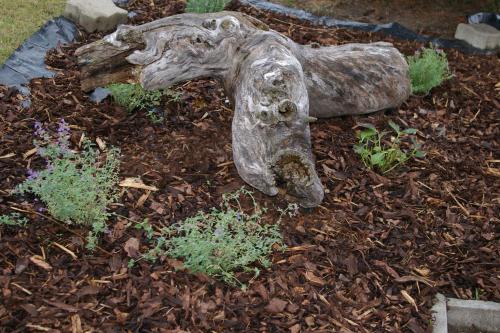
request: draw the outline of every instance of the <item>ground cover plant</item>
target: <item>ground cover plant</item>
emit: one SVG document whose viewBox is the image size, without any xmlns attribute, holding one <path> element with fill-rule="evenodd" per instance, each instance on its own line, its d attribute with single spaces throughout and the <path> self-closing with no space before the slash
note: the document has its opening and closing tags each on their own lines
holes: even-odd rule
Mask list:
<svg viewBox="0 0 500 333">
<path fill-rule="evenodd" d="M 37 138 L 34 142 L 38 155 L 46 161 L 46 168 L 38 171 L 28 170 L 29 176 L 23 183 L 17 186 L 16 193 L 21 194 L 33 193 L 46 205 L 49 212 L 53 217 L 67 224 L 73 224 L 90 226 L 91 230 L 87 238 L 87 246 L 90 250 L 95 248 L 98 235 L 104 231 L 109 214 L 106 210 L 108 205 L 114 202 L 118 198 L 116 189 L 118 180 L 119 154 L 118 150 L 113 148 L 108 149 L 105 160 L 100 160 L 98 151 L 92 145 L 88 139 L 82 140 L 82 152 L 75 152 L 70 149 L 70 130 L 68 124 L 62 119 L 58 125 L 57 139 L 52 139 L 48 131 L 39 123 L 35 124 Z"/>
<path fill-rule="evenodd" d="M 81 43 L 49 52 L 47 64 L 60 74 L 51 79 L 34 79 L 30 84 L 32 105 L 28 110 L 20 106 L 21 96 L 0 85 L 0 216 L 18 212 L 30 220 L 24 228 L 0 226 L 0 332 L 51 331 L 70 332 L 75 331 L 190 332 L 403 332 L 420 333 L 430 330 L 432 300 L 437 292 L 456 298 L 499 301 L 498 257 L 499 185 L 500 165 L 497 158 L 499 147 L 498 58 L 445 50 L 454 76 L 425 96 L 412 96 L 397 109 L 361 116 L 336 118 L 311 124 L 311 131 L 316 167 L 327 192 L 320 208 L 300 211 L 299 217 L 283 217 L 279 227 L 287 250 L 273 252 L 271 269 L 261 270 L 259 277 L 244 272 L 235 274 L 247 287 L 246 291 L 204 274 L 193 274 L 182 268 L 183 260 L 162 255 L 165 248 L 162 244 L 153 260 L 138 259 L 161 243 L 162 230 L 203 212 L 210 213 L 211 207 L 219 207 L 222 194 L 238 190 L 243 184 L 232 162 L 231 129 L 232 112 L 220 85 L 214 80 L 195 80 L 175 87 L 182 93 L 183 104 L 171 106 L 162 126 L 153 125 L 145 112 L 128 113 L 109 99 L 96 105 L 80 89 L 79 70 L 74 61 L 74 49 L 102 36 L 83 34 Z M 108 226 L 94 252 L 86 250 L 83 229 L 54 222 L 49 213 L 38 209 L 47 207 L 33 196 L 12 195 L 12 189 L 25 180 L 27 168 L 38 170 L 45 166 L 39 157 L 30 156 L 34 118 L 55 129 L 60 118 L 72 124 L 71 146 L 75 151 L 82 133 L 120 148 L 120 178 L 141 178 L 133 187 L 121 187 L 121 201 L 110 205 Z M 388 129 L 389 119 L 403 128 L 415 128 L 427 156 L 411 160 L 387 173 L 370 170 L 353 150 L 360 124 L 372 123 L 378 130 Z M 250 14 L 302 44 L 337 45 L 348 42 L 388 41 L 395 44 L 405 55 L 413 55 L 423 44 L 366 32 L 312 26 L 297 20 L 242 6 L 229 7 Z M 129 9 L 139 13 L 128 22 L 138 24 L 185 11 L 185 1 L 135 0 Z M 276 207 L 287 207 L 286 193 L 271 198 L 255 192 L 255 200 L 268 211 L 263 217 L 268 224 L 280 219 Z M 131 257 L 125 249 L 134 237 L 138 257 Z M 241 199 L 243 212 L 252 214 L 252 201 Z M 128 266 L 130 258 L 137 259 L 132 268 Z"/>
<path fill-rule="evenodd" d="M 451 76 L 445 51 L 430 48 L 425 48 L 416 52 L 415 56 L 408 56 L 409 70 L 412 87 L 412 93 L 417 94 L 427 94 L 434 88 L 442 84 L 446 80 L 450 78 Z"/>
<path fill-rule="evenodd" d="M 363 162 L 367 167 L 376 168 L 385 173 L 389 172 L 398 166 L 404 164 L 410 159 L 415 157 L 420 158 L 424 157 L 425 153 L 420 150 L 421 144 L 417 143 L 415 137 L 416 129 L 411 128 L 402 130 L 395 122 L 389 120 L 389 125 L 393 132 L 385 131 L 380 132 L 372 124 L 362 124 L 365 129 L 358 132 L 357 136 L 359 141 L 354 147 L 355 152 L 360 155 Z M 411 145 L 409 150 L 405 151 L 401 148 L 402 140 L 406 136 L 411 136 Z M 388 134 L 393 134 L 387 141 L 386 138 Z"/>
<path fill-rule="evenodd" d="M 53 17 L 58 16 L 63 12 L 66 0 L 28 0 L 18 1 L 0 0 L 0 64 L 2 64 L 19 45 L 49 19 Z"/>
<path fill-rule="evenodd" d="M 209 213 L 199 213 L 193 217 L 188 218 L 164 231 L 171 236 L 165 239 L 166 255 L 176 258 L 182 258 L 184 267 L 195 273 L 201 272 L 211 276 L 219 278 L 232 285 L 240 285 L 244 287 L 234 274 L 237 270 L 253 271 L 256 278 L 260 272 L 258 267 L 249 265 L 258 262 L 263 268 L 269 268 L 271 263 L 267 257 L 272 251 L 274 245 L 283 249 L 283 241 L 279 229 L 279 222 L 274 220 L 275 224 L 262 224 L 262 215 L 266 212 L 257 206 L 251 192 L 241 189 L 234 193 L 224 196 L 221 209 L 212 208 Z M 240 194 L 250 196 L 254 205 L 252 214 L 248 214 L 243 211 L 239 202 Z M 236 209 L 230 206 L 231 201 L 235 201 L 238 207 Z"/>
</svg>

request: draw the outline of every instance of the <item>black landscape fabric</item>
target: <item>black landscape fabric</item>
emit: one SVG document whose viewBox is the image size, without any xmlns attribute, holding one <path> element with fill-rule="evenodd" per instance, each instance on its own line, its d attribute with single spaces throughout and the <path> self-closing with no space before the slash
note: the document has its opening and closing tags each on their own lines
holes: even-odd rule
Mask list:
<svg viewBox="0 0 500 333">
<path fill-rule="evenodd" d="M 31 79 L 42 77 L 53 77 L 54 73 L 46 68 L 45 61 L 46 52 L 54 48 L 59 44 L 66 44 L 74 41 L 78 33 L 78 29 L 74 23 L 62 17 L 58 17 L 49 21 L 36 32 L 32 35 L 15 51 L 0 68 L 0 84 L 12 87 L 20 87 L 29 83 Z"/>
<path fill-rule="evenodd" d="M 496 52 L 489 50 L 483 50 L 476 48 L 461 40 L 453 39 L 445 39 L 432 37 L 418 34 L 398 23 L 375 24 L 344 20 L 340 20 L 325 16 L 320 17 L 300 9 L 292 8 L 262 0 L 238 0 L 243 4 L 252 6 L 261 9 L 303 20 L 315 25 L 352 29 L 370 32 L 379 32 L 402 39 L 420 42 L 427 42 L 431 43 L 437 47 L 457 49 L 465 53 L 474 54 L 492 54 Z M 481 21 L 488 24 L 493 20 L 491 15 L 477 17 L 473 15 L 469 16 L 479 20 L 488 20 L 488 22 Z M 498 15 L 494 15 L 494 19 L 498 21 Z"/>
</svg>

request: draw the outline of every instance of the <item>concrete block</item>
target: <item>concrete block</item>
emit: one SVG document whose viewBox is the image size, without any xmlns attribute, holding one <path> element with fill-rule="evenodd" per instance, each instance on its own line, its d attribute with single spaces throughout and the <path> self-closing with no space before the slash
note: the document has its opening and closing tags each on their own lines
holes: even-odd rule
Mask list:
<svg viewBox="0 0 500 333">
<path fill-rule="evenodd" d="M 490 49 L 500 48 L 500 31 L 493 27 L 489 25 L 481 23 L 479 24 L 468 24 L 460 23 L 457 28 L 455 35 L 455 38 L 458 39 L 463 40 L 475 47 L 483 50 Z"/>
<path fill-rule="evenodd" d="M 500 303 L 481 301 L 447 298 L 440 294 L 436 295 L 436 301 L 432 309 L 433 315 L 433 333 L 455 333 L 459 332 L 463 333 L 467 332 L 500 333 Z"/>
<path fill-rule="evenodd" d="M 115 29 L 120 24 L 127 22 L 127 11 L 116 6 L 112 0 L 68 0 L 66 6 L 65 10 L 63 15 L 81 26 L 88 32 L 103 31 L 103 32 Z"/>
</svg>

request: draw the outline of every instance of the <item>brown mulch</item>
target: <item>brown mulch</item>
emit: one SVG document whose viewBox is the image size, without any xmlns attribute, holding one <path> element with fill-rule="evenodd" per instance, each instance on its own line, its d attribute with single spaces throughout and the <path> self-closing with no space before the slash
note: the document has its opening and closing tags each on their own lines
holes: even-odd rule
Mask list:
<svg viewBox="0 0 500 333">
<path fill-rule="evenodd" d="M 179 102 L 164 104 L 167 115 L 163 124 L 152 124 L 143 111 L 130 115 L 108 99 L 96 106 L 80 91 L 79 74 L 73 53 L 77 47 L 101 36 L 92 34 L 74 46 L 59 48 L 48 55 L 48 63 L 59 74 L 54 78 L 32 80 L 32 106 L 26 110 L 20 108 L 20 96 L 0 86 L 0 214 L 20 211 L 31 220 L 27 229 L 0 228 L 0 332 L 292 332 L 425 332 L 430 328 L 432 298 L 439 292 L 451 297 L 500 301 L 500 233 L 499 92 L 494 89 L 500 78 L 499 60 L 495 57 L 471 56 L 449 49 L 448 57 L 454 76 L 426 97 L 412 97 L 398 109 L 357 117 L 344 117 L 319 121 L 311 126 L 316 167 L 327 192 L 322 207 L 302 211 L 298 217 L 284 220 L 281 226 L 288 251 L 274 254 L 272 269 L 265 271 L 244 292 L 207 277 L 177 270 L 179 262 L 165 257 L 154 264 L 142 262 L 130 270 L 123 246 L 132 236 L 146 242 L 143 233 L 127 225 L 128 219 L 139 221 L 146 217 L 158 228 L 219 204 L 221 194 L 244 186 L 232 163 L 230 126 L 232 113 L 219 83 L 207 79 L 175 86 L 182 96 Z M 109 220 L 110 233 L 103 237 L 96 252 L 85 251 L 83 239 L 86 229 L 69 229 L 51 219 L 34 198 L 14 196 L 9 191 L 26 178 L 26 168 L 42 166 L 34 156 L 22 157 L 32 146 L 35 119 L 52 128 L 62 117 L 72 126 L 74 144 L 84 134 L 122 149 L 121 177 L 140 177 L 147 184 L 160 188 L 156 193 L 135 189 L 124 190 L 120 202 L 111 208 L 118 216 Z M 383 176 L 368 170 L 352 150 L 358 123 L 372 123 L 383 129 L 389 120 L 418 130 L 418 138 L 427 154 L 424 159 L 414 160 Z M 423 45 L 369 33 L 307 26 L 297 21 L 248 8 L 239 8 L 299 42 L 327 45 L 384 40 L 392 42 L 405 54 L 412 54 Z M 136 0 L 131 7 L 138 12 L 134 25 L 183 11 L 183 1 Z M 283 194 L 273 199 L 256 193 L 259 203 L 270 208 L 269 222 L 276 218 L 275 208 L 287 205 Z M 56 243 L 77 254 L 75 259 Z"/>
</svg>

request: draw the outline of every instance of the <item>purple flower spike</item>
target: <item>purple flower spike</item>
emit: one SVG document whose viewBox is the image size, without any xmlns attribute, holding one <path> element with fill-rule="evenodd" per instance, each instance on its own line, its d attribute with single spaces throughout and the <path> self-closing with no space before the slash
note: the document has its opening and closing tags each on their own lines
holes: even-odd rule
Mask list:
<svg viewBox="0 0 500 333">
<path fill-rule="evenodd" d="M 70 132 L 70 128 L 67 122 L 62 118 L 59 122 L 57 131 L 58 135 L 58 145 L 62 153 L 65 154 L 69 152 L 69 144 Z"/>
<path fill-rule="evenodd" d="M 27 174 L 28 172 L 28 176 L 27 179 L 30 180 L 35 180 L 39 175 L 39 173 L 38 172 L 31 169 L 28 169 Z"/>
<path fill-rule="evenodd" d="M 47 141 L 49 138 L 48 134 L 44 128 L 43 127 L 42 123 L 38 121 L 36 121 L 34 125 L 35 131 L 35 136 L 37 136 L 37 137 Z"/>
</svg>

